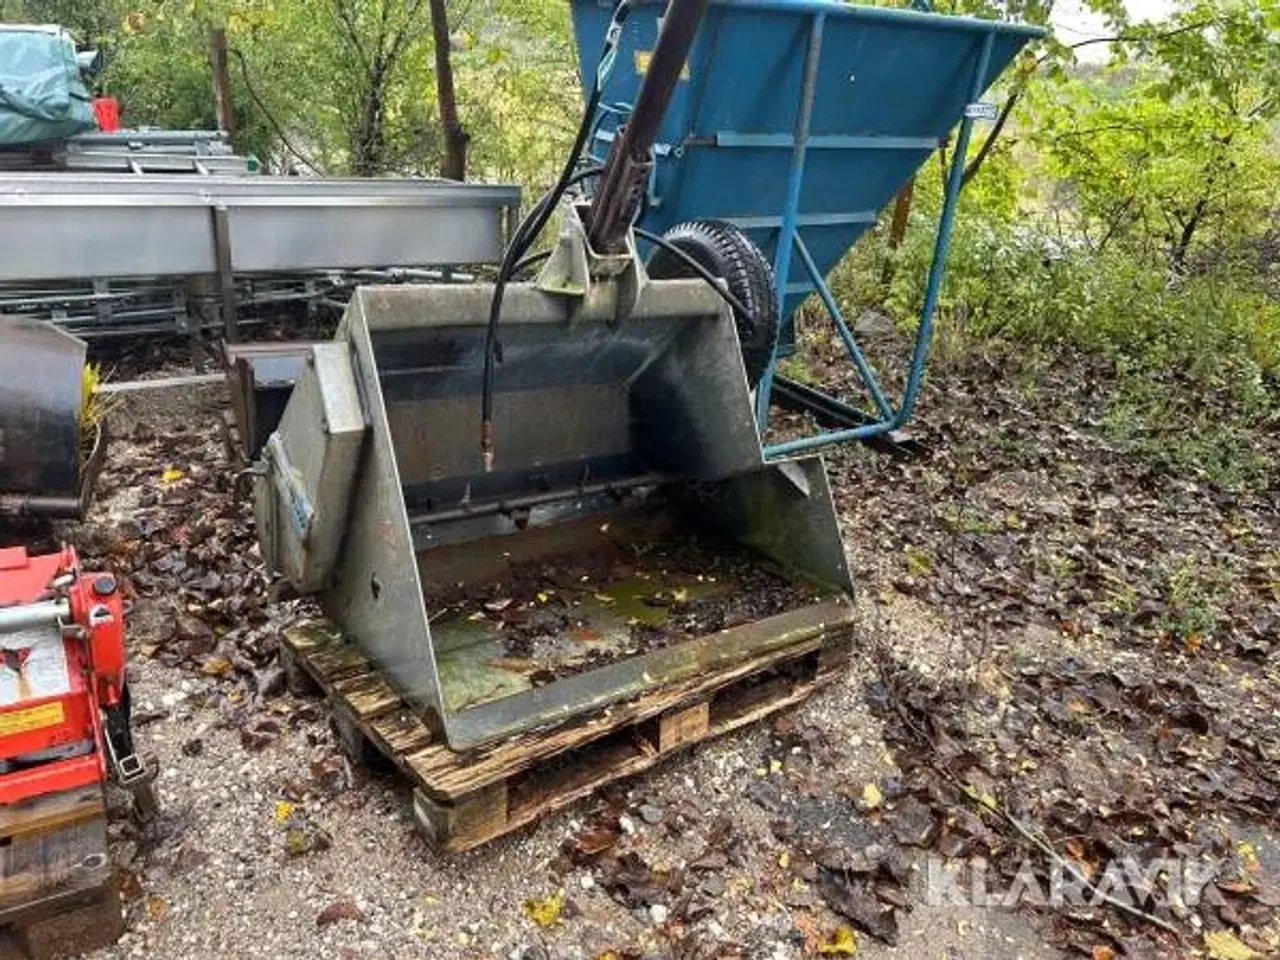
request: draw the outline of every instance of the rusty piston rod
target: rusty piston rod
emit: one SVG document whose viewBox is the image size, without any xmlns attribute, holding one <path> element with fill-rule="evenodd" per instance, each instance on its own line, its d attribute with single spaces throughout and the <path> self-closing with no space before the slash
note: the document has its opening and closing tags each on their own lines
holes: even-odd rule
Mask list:
<svg viewBox="0 0 1280 960">
<path fill-rule="evenodd" d="M 626 237 L 641 201 L 652 163 L 651 150 L 667 107 L 685 64 L 709 0 L 671 0 L 631 115 L 615 139 L 605 164 L 589 216 L 588 236 L 592 249 L 601 254 L 616 254 L 626 250 Z"/>
</svg>

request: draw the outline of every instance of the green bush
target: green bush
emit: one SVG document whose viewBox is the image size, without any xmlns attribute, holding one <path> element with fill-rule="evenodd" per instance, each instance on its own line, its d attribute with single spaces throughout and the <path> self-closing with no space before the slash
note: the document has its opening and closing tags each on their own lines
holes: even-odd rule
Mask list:
<svg viewBox="0 0 1280 960">
<path fill-rule="evenodd" d="M 1258 275 L 1225 268 L 1179 278 L 1116 250 L 1100 254 L 1083 247 L 1066 245 L 1022 225 L 969 216 L 957 222 L 939 304 L 938 325 L 963 345 L 995 338 L 1068 345 L 1103 353 L 1133 372 L 1156 370 L 1179 372 L 1206 383 L 1225 376 L 1245 388 L 1264 377 L 1280 375 L 1280 302 L 1267 294 Z M 894 315 L 910 323 L 919 311 L 932 249 L 931 229 L 913 229 L 899 254 L 900 263 L 888 304 Z"/>
</svg>

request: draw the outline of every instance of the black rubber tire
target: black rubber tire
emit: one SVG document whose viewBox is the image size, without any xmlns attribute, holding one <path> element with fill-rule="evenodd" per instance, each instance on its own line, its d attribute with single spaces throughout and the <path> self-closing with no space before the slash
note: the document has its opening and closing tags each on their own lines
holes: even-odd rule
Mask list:
<svg viewBox="0 0 1280 960">
<path fill-rule="evenodd" d="M 718 278 L 725 281 L 729 290 L 748 311 L 747 316 L 735 310 L 735 321 L 749 385 L 754 388 L 763 374 L 776 346 L 780 323 L 772 268 L 761 252 L 740 229 L 724 221 L 712 220 L 694 220 L 678 224 L 663 234 L 663 239 L 671 243 Z M 697 276 L 690 266 L 668 250 L 656 246 L 645 267 L 651 279 L 671 279 Z"/>
</svg>

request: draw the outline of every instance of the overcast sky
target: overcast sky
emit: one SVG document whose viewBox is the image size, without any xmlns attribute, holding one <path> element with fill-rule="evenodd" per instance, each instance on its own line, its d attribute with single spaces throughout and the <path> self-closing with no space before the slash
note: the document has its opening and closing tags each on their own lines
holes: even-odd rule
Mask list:
<svg viewBox="0 0 1280 960">
<path fill-rule="evenodd" d="M 1056 0 L 1053 14 L 1051 19 L 1058 38 L 1067 45 L 1091 38 L 1109 35 L 1102 19 L 1088 10 L 1082 0 Z M 1126 0 L 1125 5 L 1132 20 L 1138 21 L 1159 19 L 1170 14 L 1175 4 L 1170 0 Z M 1107 58 L 1108 44 L 1095 44 L 1080 49 L 1077 53 L 1080 60 L 1086 62 L 1103 62 Z"/>
</svg>

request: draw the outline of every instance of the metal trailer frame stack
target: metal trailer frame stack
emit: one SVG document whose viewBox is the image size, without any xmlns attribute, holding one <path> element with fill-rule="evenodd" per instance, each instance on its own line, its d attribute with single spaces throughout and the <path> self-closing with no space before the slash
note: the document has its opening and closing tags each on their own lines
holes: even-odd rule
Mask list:
<svg viewBox="0 0 1280 960">
<path fill-rule="evenodd" d="M 67 294 L 73 301 L 92 306 L 113 306 L 120 294 L 112 292 L 112 281 L 122 282 L 125 294 L 159 278 L 200 278 L 209 297 L 220 306 L 222 334 L 229 340 L 239 339 L 240 297 L 247 295 L 263 302 L 324 297 L 370 279 L 449 280 L 455 266 L 496 262 L 501 256 L 508 224 L 519 203 L 520 188 L 410 179 L 343 180 L 295 177 L 29 172 L 0 175 L 0 285 L 0 292 L 8 285 L 15 303 L 55 300 L 64 283 L 81 283 Z M 180 312 L 186 291 L 177 286 L 169 311 Z M 138 329 L 155 329 L 154 317 L 147 315 Z M 76 333 L 92 336 L 97 331 L 79 322 Z"/>
<path fill-rule="evenodd" d="M 0 147 L 0 171 L 27 172 L 111 173 L 140 175 L 150 173 L 241 176 L 258 174 L 260 167 L 256 157 L 235 154 L 224 131 L 190 130 L 177 131 L 144 129 L 80 134 L 52 143 Z"/>
</svg>

